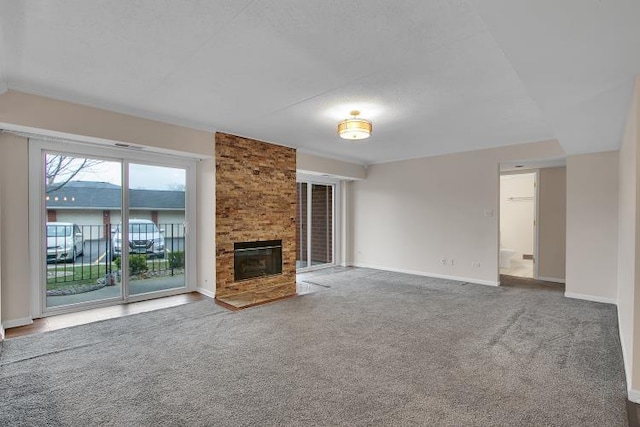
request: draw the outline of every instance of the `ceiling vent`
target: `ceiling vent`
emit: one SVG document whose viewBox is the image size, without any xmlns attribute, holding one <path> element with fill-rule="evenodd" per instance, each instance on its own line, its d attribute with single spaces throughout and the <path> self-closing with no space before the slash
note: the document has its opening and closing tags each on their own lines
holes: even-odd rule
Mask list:
<svg viewBox="0 0 640 427">
<path fill-rule="evenodd" d="M 140 146 L 132 145 L 124 143 L 115 143 L 114 145 L 119 148 L 122 148 L 132 150 L 140 151 L 144 150 L 144 147 Z"/>
</svg>

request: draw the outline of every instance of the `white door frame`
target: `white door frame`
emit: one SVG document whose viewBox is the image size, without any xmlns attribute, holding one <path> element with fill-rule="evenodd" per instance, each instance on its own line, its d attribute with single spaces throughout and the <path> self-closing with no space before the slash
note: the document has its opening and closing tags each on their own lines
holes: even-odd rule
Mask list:
<svg viewBox="0 0 640 427">
<path fill-rule="evenodd" d="M 296 272 L 306 272 L 329 267 L 335 266 L 341 263 L 343 252 L 341 245 L 337 244 L 338 240 L 342 241 L 342 219 L 338 212 L 342 212 L 341 205 L 341 189 L 340 180 L 335 178 L 320 176 L 303 174 L 297 173 L 296 183 L 307 183 L 307 267 L 297 268 Z M 332 198 L 333 202 L 332 207 L 332 250 L 333 258 L 331 263 L 323 264 L 314 266 L 310 265 L 311 257 L 311 235 L 310 231 L 312 211 L 311 213 L 312 194 L 311 190 L 313 184 L 332 186 L 333 193 Z"/>
<path fill-rule="evenodd" d="M 501 177 L 504 175 L 511 175 L 534 174 L 534 203 L 533 246 L 533 278 L 538 280 L 539 274 L 539 169 L 523 169 L 525 170 L 505 171 L 499 171 L 498 182 L 499 186 L 498 199 L 498 210 L 499 214 L 498 223 L 498 262 L 500 259 L 501 237 L 500 233 L 501 229 L 500 225 L 503 213 L 500 208 L 500 202 L 502 187 Z M 498 263 L 498 280 L 500 275 L 500 271 L 499 262 Z"/>
<path fill-rule="evenodd" d="M 535 188 L 534 193 L 534 253 L 533 278 L 538 280 L 539 276 L 539 190 L 540 192 L 539 178 L 540 172 L 537 168 L 534 175 L 534 184 Z"/>
<path fill-rule="evenodd" d="M 29 138 L 29 241 L 30 245 L 31 309 L 32 318 L 36 318 L 149 299 L 195 291 L 196 269 L 195 261 L 196 257 L 196 159 L 157 153 L 150 151 L 134 151 L 129 149 L 104 147 L 62 140 L 40 140 L 36 138 Z M 124 204 L 128 198 L 128 167 L 130 163 L 182 168 L 186 170 L 187 190 L 185 196 L 185 250 L 185 287 L 161 292 L 128 296 L 125 280 L 122 281 L 123 292 L 121 297 L 51 308 L 46 308 L 46 265 L 43 258 L 43 249 L 46 239 L 43 232 L 46 221 L 44 195 L 44 152 L 56 152 L 76 156 L 80 156 L 121 162 L 123 170 L 123 204 L 121 208 L 123 223 L 128 215 L 128 204 Z"/>
</svg>

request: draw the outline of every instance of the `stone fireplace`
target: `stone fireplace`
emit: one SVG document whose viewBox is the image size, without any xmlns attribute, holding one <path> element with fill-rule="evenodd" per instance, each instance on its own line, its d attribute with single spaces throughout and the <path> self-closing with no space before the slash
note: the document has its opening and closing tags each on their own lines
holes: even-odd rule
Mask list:
<svg viewBox="0 0 640 427">
<path fill-rule="evenodd" d="M 215 133 L 216 175 L 216 298 L 225 303 L 241 308 L 293 295 L 296 291 L 295 275 L 296 243 L 296 154 L 295 149 L 223 133 Z"/>
</svg>

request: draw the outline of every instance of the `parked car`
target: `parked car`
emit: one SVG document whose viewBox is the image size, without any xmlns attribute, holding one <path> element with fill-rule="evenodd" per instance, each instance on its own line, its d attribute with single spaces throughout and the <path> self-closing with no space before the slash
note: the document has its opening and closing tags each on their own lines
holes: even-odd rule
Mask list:
<svg viewBox="0 0 640 427">
<path fill-rule="evenodd" d="M 62 222 L 46 222 L 47 249 L 47 262 L 70 261 L 74 261 L 78 256 L 83 254 L 83 238 L 82 233 L 78 225 L 72 223 Z"/>
<path fill-rule="evenodd" d="M 144 219 L 129 219 L 128 242 L 128 252 L 131 254 L 147 254 L 159 258 L 164 258 L 165 254 L 165 242 L 162 233 L 165 230 L 159 230 L 157 226 L 152 221 Z M 119 257 L 122 253 L 122 226 L 120 223 L 112 232 L 112 259 Z"/>
</svg>

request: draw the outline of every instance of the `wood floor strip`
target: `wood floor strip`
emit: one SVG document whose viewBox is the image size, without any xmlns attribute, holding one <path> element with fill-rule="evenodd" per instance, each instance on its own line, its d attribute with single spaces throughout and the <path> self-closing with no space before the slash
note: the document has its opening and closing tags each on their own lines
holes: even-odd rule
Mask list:
<svg viewBox="0 0 640 427">
<path fill-rule="evenodd" d="M 143 301 L 132 303 L 86 310 L 78 312 L 58 315 L 37 319 L 30 325 L 7 329 L 5 332 L 5 339 L 9 339 L 27 335 L 51 331 L 73 326 L 81 325 L 98 321 L 167 308 L 199 301 L 207 297 L 195 292 Z"/>
</svg>

